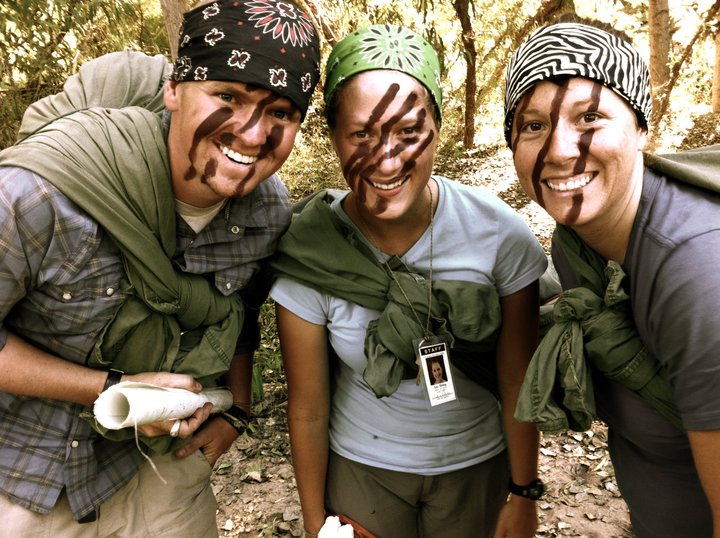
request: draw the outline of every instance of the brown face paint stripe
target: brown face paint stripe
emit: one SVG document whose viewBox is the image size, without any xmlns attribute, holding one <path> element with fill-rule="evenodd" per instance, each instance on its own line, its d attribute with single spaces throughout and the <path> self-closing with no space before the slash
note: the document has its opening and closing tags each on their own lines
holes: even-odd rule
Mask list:
<svg viewBox="0 0 720 538">
<path fill-rule="evenodd" d="M 554 133 L 557 127 L 560 109 L 566 93 L 568 89 L 569 78 L 556 91 L 551 105 L 550 120 L 551 126 L 550 131 L 542 147 L 538 153 L 532 174 L 532 183 L 536 196 L 538 204 L 544 207 L 543 198 L 541 190 L 540 179 L 545 164 L 545 160 L 551 144 Z"/>
<path fill-rule="evenodd" d="M 585 171 L 588 158 L 593 137 L 595 133 L 595 128 L 592 128 L 581 134 L 578 144 L 580 155 L 575 164 L 573 171 L 573 175 L 577 175 Z M 566 217 L 567 223 L 571 225 L 576 222 L 579 217 L 584 199 L 582 191 L 573 197 L 571 209 Z M 591 94 L 591 102 L 587 112 L 596 112 L 599 108 L 600 96 L 602 88 L 601 84 L 594 82 Z"/>
<path fill-rule="evenodd" d="M 361 174 L 370 175 L 377 169 L 377 162 L 397 155 L 404 150 L 404 147 L 399 150 L 393 148 L 384 155 L 378 155 L 378 153 L 387 142 L 391 129 L 404 117 L 411 111 L 417 99 L 417 94 L 411 93 L 405 100 L 397 113 L 392 116 L 388 121 L 380 126 L 381 134 L 377 145 L 371 149 L 368 155 L 361 161 L 357 162 L 350 172 L 353 177 Z M 370 159 L 374 159 L 374 163 L 369 163 Z M 391 88 L 399 85 L 393 84 Z"/>
<path fill-rule="evenodd" d="M 240 134 L 245 132 L 256 125 L 265 109 L 270 105 L 280 99 L 280 96 L 275 94 L 270 94 L 259 102 L 254 109 L 253 113 L 244 126 L 240 128 Z"/>
<path fill-rule="evenodd" d="M 195 159 L 198 145 L 201 140 L 213 132 L 233 115 L 232 110 L 226 106 L 213 112 L 199 125 L 194 134 L 192 144 L 188 156 L 190 165 L 185 175 L 184 180 L 191 180 L 197 173 L 192 161 Z"/>
<path fill-rule="evenodd" d="M 364 128 L 367 130 L 371 129 L 379 120 L 386 111 L 396 96 L 399 90 L 399 84 L 392 84 L 388 89 L 385 94 L 374 108 Z M 350 184 L 355 180 L 359 169 L 355 169 L 357 162 L 369 156 L 370 152 L 366 144 L 361 144 L 350 158 L 342 171 Z"/>
</svg>

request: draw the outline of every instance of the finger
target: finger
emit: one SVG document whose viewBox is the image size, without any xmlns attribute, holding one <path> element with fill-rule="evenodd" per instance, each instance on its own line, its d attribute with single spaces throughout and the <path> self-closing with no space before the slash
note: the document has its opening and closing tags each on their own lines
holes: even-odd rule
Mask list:
<svg viewBox="0 0 720 538">
<path fill-rule="evenodd" d="M 193 436 L 193 438 L 180 448 L 175 451 L 175 456 L 180 459 L 185 458 L 193 454 L 196 450 L 201 449 L 203 445 L 203 441 L 200 440 L 198 436 Z"/>
<path fill-rule="evenodd" d="M 208 418 L 212 409 L 212 404 L 206 403 L 204 406 L 198 409 L 194 412 L 192 416 L 188 417 L 185 421 L 189 430 L 189 434 L 191 434 L 201 426 Z"/>
</svg>

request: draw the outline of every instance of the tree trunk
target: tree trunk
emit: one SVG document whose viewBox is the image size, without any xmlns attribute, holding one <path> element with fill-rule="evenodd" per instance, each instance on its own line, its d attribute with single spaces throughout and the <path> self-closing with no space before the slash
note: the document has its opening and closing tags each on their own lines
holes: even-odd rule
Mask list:
<svg viewBox="0 0 720 538">
<path fill-rule="evenodd" d="M 515 51 L 523 40 L 527 37 L 532 30 L 564 14 L 574 13 L 574 2 L 570 0 L 544 0 L 535 15 L 529 18 L 518 28 L 513 32 L 513 27 L 509 27 L 496 42 L 502 43 L 509 39 L 509 45 L 501 47 L 496 47 L 481 59 L 481 66 L 493 60 L 490 58 L 495 55 L 495 68 L 490 76 L 486 77 L 487 82 L 478 90 L 477 100 L 482 102 L 486 94 L 497 88 L 499 81 L 503 81 L 503 75 L 506 69 L 509 58 L 509 51 Z M 502 56 L 497 58 L 498 51 Z"/>
<path fill-rule="evenodd" d="M 326 0 L 296 0 L 296 2 L 307 14 L 313 24 L 320 34 L 321 41 L 324 40 L 332 48 L 338 41 L 338 33 L 332 24 L 335 18 L 327 6 Z M 346 9 L 350 9 L 349 5 Z"/>
<path fill-rule="evenodd" d="M 693 49 L 696 43 L 701 40 L 710 32 L 712 27 L 711 23 L 717 18 L 720 11 L 720 0 L 718 0 L 707 10 L 703 23 L 700 24 L 695 34 L 692 38 L 670 70 L 668 78 L 664 88 L 665 90 L 662 98 L 656 107 L 656 100 L 653 101 L 653 124 L 657 126 L 669 107 L 669 101 L 672 90 L 680 77 L 681 70 L 686 61 L 691 57 Z"/>
<path fill-rule="evenodd" d="M 194 3 L 190 0 L 160 0 L 160 2 L 166 25 L 172 60 L 176 60 L 179 38 L 179 34 L 183 19 L 183 13 L 191 8 Z"/>
<path fill-rule="evenodd" d="M 469 0 L 454 0 L 453 5 L 456 13 L 460 21 L 462 30 L 462 41 L 465 53 L 466 69 L 465 94 L 465 105 L 464 124 L 463 145 L 466 150 L 471 150 L 474 146 L 475 128 L 474 121 L 476 113 L 476 99 L 477 87 L 476 72 L 477 50 L 475 46 L 475 38 L 469 13 Z"/>
<path fill-rule="evenodd" d="M 649 43 L 650 47 L 649 70 L 652 96 L 653 100 L 653 109 L 659 113 L 653 115 L 653 125 L 657 126 L 662 116 L 662 105 L 669 90 L 668 85 L 670 77 L 669 57 L 670 47 L 669 12 L 667 0 L 649 0 L 648 18 L 649 22 Z"/>
<path fill-rule="evenodd" d="M 720 32 L 715 37 L 715 52 L 714 73 L 713 80 L 712 103 L 712 112 L 720 112 Z"/>
</svg>

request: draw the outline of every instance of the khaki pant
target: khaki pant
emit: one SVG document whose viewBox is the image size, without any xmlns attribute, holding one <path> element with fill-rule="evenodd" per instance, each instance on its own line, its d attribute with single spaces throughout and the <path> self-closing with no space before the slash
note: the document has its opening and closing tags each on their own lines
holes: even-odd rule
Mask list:
<svg viewBox="0 0 720 538">
<path fill-rule="evenodd" d="M 431 537 L 476 538 L 492 536 L 499 513 L 508 496 L 509 468 L 505 451 L 488 461 L 458 471 L 432 476 L 427 476 L 391 471 L 368 466 L 349 460 L 331 452 L 329 462 L 326 493 L 326 506 L 330 512 L 345 514 L 381 538 L 413 538 Z"/>
<path fill-rule="evenodd" d="M 149 463 L 145 463 L 128 483 L 100 507 L 98 520 L 81 524 L 74 521 L 64 490 L 54 509 L 47 516 L 26 509 L 9 500 L 6 496 L 0 494 L 0 538 L 54 538 L 143 537 L 203 538 L 218 536 L 215 517 L 217 506 L 210 484 L 211 468 L 200 451 L 196 453 L 182 460 L 175 458 L 172 454 L 151 456 L 158 472 L 168 483 L 163 484 Z"/>
</svg>

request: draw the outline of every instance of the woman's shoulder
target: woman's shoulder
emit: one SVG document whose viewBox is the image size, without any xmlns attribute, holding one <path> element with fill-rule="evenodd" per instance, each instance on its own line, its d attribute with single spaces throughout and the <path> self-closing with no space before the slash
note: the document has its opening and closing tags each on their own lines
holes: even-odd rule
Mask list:
<svg viewBox="0 0 720 538">
<path fill-rule="evenodd" d="M 436 175 L 432 177 L 438 182 L 440 190 L 440 196 L 445 198 L 447 206 L 450 210 L 462 212 L 463 210 L 473 214 L 481 213 L 486 214 L 492 214 L 495 218 L 516 220 L 521 218 L 507 203 L 485 186 L 468 184 L 442 176 Z"/>
</svg>

